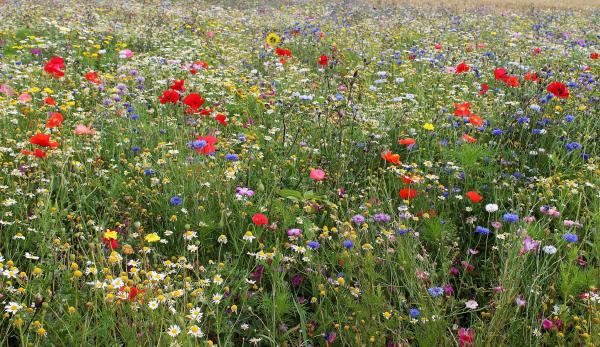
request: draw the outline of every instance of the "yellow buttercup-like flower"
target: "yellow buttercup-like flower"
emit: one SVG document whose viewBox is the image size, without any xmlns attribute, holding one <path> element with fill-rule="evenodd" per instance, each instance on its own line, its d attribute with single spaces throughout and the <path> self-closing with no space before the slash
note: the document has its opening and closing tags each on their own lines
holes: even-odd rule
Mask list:
<svg viewBox="0 0 600 347">
<path fill-rule="evenodd" d="M 152 243 L 157 242 L 161 240 L 160 235 L 159 237 L 157 233 L 151 233 L 145 236 L 145 240 L 150 243 Z"/>
<path fill-rule="evenodd" d="M 280 41 L 280 37 L 275 33 L 270 33 L 266 38 L 265 42 L 271 46 L 276 46 L 278 45 Z"/>
</svg>

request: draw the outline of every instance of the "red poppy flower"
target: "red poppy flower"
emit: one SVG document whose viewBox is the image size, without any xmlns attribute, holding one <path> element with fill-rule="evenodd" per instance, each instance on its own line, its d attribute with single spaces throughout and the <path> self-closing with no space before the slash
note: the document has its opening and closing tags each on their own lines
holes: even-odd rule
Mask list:
<svg viewBox="0 0 600 347">
<path fill-rule="evenodd" d="M 516 87 L 520 86 L 520 82 L 519 81 L 518 76 L 512 75 L 507 77 L 503 80 L 507 85 L 508 85 L 512 87 Z"/>
<path fill-rule="evenodd" d="M 569 96 L 569 92 L 567 88 L 563 83 L 557 82 L 551 82 L 547 87 L 547 91 L 552 93 L 555 96 L 559 98 L 568 98 Z"/>
<path fill-rule="evenodd" d="M 57 127 L 61 125 L 63 121 L 63 117 L 60 113 L 56 112 L 51 115 L 46 124 L 46 128 L 52 128 Z"/>
<path fill-rule="evenodd" d="M 193 65 L 194 68 L 199 68 L 206 69 L 208 68 L 208 64 L 204 61 L 196 61 Z"/>
<path fill-rule="evenodd" d="M 398 142 L 399 144 L 404 145 L 414 145 L 416 142 L 417 141 L 413 138 L 406 138 L 404 139 L 400 139 Z"/>
<path fill-rule="evenodd" d="M 319 65 L 326 66 L 328 65 L 328 57 L 325 55 L 321 55 L 318 61 L 318 63 Z"/>
<path fill-rule="evenodd" d="M 395 164 L 400 164 L 400 155 L 398 154 L 393 154 L 392 152 L 388 151 L 384 153 L 382 153 L 381 157 L 386 161 Z"/>
<path fill-rule="evenodd" d="M 529 72 L 524 75 L 524 79 L 528 81 L 538 81 L 538 74 Z"/>
<path fill-rule="evenodd" d="M 483 83 L 482 85 L 481 83 L 481 90 L 479 91 L 479 95 L 483 95 L 486 94 L 489 88 L 487 84 Z"/>
<path fill-rule="evenodd" d="M 45 104 L 53 106 L 56 105 L 56 102 L 52 97 L 48 97 L 44 99 L 44 102 Z"/>
<path fill-rule="evenodd" d="M 470 67 L 464 62 L 461 62 L 456 68 L 456 74 L 461 74 L 461 73 L 470 71 Z"/>
<path fill-rule="evenodd" d="M 594 52 L 590 54 L 590 59 L 598 59 L 599 55 L 597 52 Z"/>
<path fill-rule="evenodd" d="M 47 156 L 45 152 L 40 149 L 36 148 L 33 152 L 32 154 L 36 157 L 39 158 L 45 158 Z"/>
<path fill-rule="evenodd" d="M 474 143 L 478 140 L 477 139 L 467 134 L 464 134 L 462 138 L 466 141 L 470 143 Z"/>
<path fill-rule="evenodd" d="M 89 72 L 84 75 L 85 79 L 95 84 L 100 84 L 101 82 L 96 72 Z"/>
<path fill-rule="evenodd" d="M 228 125 L 226 120 L 226 116 L 222 114 L 218 114 L 215 118 L 218 122 L 225 126 L 227 126 Z"/>
<path fill-rule="evenodd" d="M 401 178 L 404 184 L 410 184 L 414 182 L 412 178 L 408 176 L 402 176 L 402 178 Z"/>
<path fill-rule="evenodd" d="M 259 226 L 266 225 L 269 223 L 268 217 L 263 214 L 259 213 L 257 213 L 252 216 L 252 221 L 255 225 Z"/>
<path fill-rule="evenodd" d="M 284 56 L 291 57 L 292 55 L 291 51 L 287 49 L 279 48 L 276 49 L 276 54 L 280 56 Z"/>
<path fill-rule="evenodd" d="M 184 92 L 186 89 L 184 85 L 184 80 L 182 79 L 180 80 L 174 80 L 173 84 L 169 87 L 169 89 Z"/>
<path fill-rule="evenodd" d="M 208 108 L 202 110 L 201 109 L 200 114 L 205 116 L 210 114 L 211 112 L 212 114 L 212 109 Z"/>
<path fill-rule="evenodd" d="M 30 143 L 36 145 L 43 147 L 48 147 L 55 148 L 59 146 L 58 142 L 52 141 L 51 143 L 50 139 L 50 135 L 47 135 L 42 133 L 38 133 L 30 138 Z"/>
<path fill-rule="evenodd" d="M 217 138 L 211 135 L 206 136 L 202 137 L 197 135 L 197 139 L 201 141 L 205 141 L 207 143 L 204 147 L 196 149 L 196 152 L 200 152 L 200 153 L 208 155 L 212 154 L 216 151 L 216 147 L 213 145 L 219 142 Z"/>
<path fill-rule="evenodd" d="M 110 249 L 115 249 L 119 247 L 119 245 L 118 240 L 114 239 L 103 238 L 103 243 Z"/>
<path fill-rule="evenodd" d="M 404 188 L 400 190 L 399 194 L 402 199 L 406 200 L 410 199 L 414 199 L 418 194 L 417 190 L 410 188 Z"/>
<path fill-rule="evenodd" d="M 537 55 L 541 53 L 542 49 L 539 47 L 537 47 L 532 50 L 533 55 Z"/>
<path fill-rule="evenodd" d="M 197 113 L 199 108 L 204 104 L 205 100 L 197 93 L 190 93 L 183 99 L 183 103 L 188 106 L 188 108 L 185 112 L 192 113 Z"/>
<path fill-rule="evenodd" d="M 57 78 L 64 76 L 64 72 L 61 70 L 65 68 L 64 60 L 60 57 L 54 57 L 48 61 L 44 67 L 44 71 Z"/>
<path fill-rule="evenodd" d="M 477 203 L 484 199 L 483 198 L 478 192 L 472 191 L 470 191 L 465 194 L 472 202 Z"/>
<path fill-rule="evenodd" d="M 442 45 L 438 43 L 437 42 L 434 46 L 435 49 L 438 50 L 442 49 Z"/>
<path fill-rule="evenodd" d="M 484 123 L 483 122 L 482 118 L 476 115 L 471 115 L 473 116 L 469 117 L 469 122 L 474 125 L 476 126 L 480 126 Z"/>
<path fill-rule="evenodd" d="M 494 75 L 497 81 L 498 80 L 503 80 L 506 76 L 507 78 L 507 73 L 506 69 L 502 68 L 497 68 L 495 69 L 494 70 Z"/>
<path fill-rule="evenodd" d="M 454 113 L 457 116 L 470 116 L 471 114 L 470 105 L 472 105 L 468 102 L 467 102 L 460 104 L 454 103 L 455 110 Z"/>
<path fill-rule="evenodd" d="M 180 97 L 179 93 L 173 90 L 165 90 L 162 95 L 159 99 L 160 103 L 163 104 L 170 103 L 174 103 L 178 102 Z"/>
</svg>

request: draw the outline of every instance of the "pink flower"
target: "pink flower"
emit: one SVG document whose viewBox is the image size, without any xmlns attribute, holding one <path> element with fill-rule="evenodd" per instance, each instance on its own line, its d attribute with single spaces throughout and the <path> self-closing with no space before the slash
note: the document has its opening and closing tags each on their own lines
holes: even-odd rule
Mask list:
<svg viewBox="0 0 600 347">
<path fill-rule="evenodd" d="M 14 93 L 13 89 L 9 86 L 5 84 L 0 84 L 0 93 L 2 93 L 8 96 L 12 96 Z"/>
<path fill-rule="evenodd" d="M 30 94 L 24 93 L 18 96 L 18 101 L 19 101 L 23 103 L 27 103 L 31 101 L 32 100 L 32 96 Z"/>
<path fill-rule="evenodd" d="M 454 67 L 449 66 L 445 67 L 445 72 L 448 73 L 452 74 L 456 73 L 456 68 Z"/>
<path fill-rule="evenodd" d="M 324 179 L 326 175 L 324 171 L 320 169 L 312 169 L 310 173 L 310 178 L 316 181 L 320 181 Z"/>
<path fill-rule="evenodd" d="M 460 328 L 458 333 L 459 337 L 459 342 L 461 347 L 470 346 L 474 346 L 474 342 L 475 330 L 471 328 Z"/>
<path fill-rule="evenodd" d="M 520 307 L 522 307 L 526 305 L 526 300 L 525 300 L 520 296 L 515 299 L 516 304 Z"/>
<path fill-rule="evenodd" d="M 77 135 L 93 135 L 97 132 L 95 130 L 90 127 L 86 126 L 82 124 L 78 124 L 75 129 L 74 133 Z"/>
<path fill-rule="evenodd" d="M 132 51 L 128 49 L 123 49 L 125 50 L 121 50 L 119 53 L 120 58 L 124 59 L 126 58 L 130 58 L 134 55 Z"/>
<path fill-rule="evenodd" d="M 542 327 L 547 330 L 551 329 L 554 325 L 552 321 L 547 319 L 544 319 L 542 322 Z"/>
</svg>

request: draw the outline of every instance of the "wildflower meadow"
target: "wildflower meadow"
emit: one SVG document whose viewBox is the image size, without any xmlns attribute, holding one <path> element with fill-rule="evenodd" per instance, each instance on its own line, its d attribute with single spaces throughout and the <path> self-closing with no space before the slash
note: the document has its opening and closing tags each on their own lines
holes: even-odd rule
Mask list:
<svg viewBox="0 0 600 347">
<path fill-rule="evenodd" d="M 600 82 L 600 7 L 549 8 L 440 7 L 390 1 L 330 0 L 303 1 L 7 0 L 0 5 L 0 346 L 462 346 L 600 346 Z"/>
</svg>

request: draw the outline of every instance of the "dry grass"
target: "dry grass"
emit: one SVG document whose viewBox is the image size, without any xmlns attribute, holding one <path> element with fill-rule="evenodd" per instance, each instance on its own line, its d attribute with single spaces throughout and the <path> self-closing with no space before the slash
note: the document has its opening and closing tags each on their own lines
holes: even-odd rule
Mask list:
<svg viewBox="0 0 600 347">
<path fill-rule="evenodd" d="M 478 8 L 483 7 L 493 9 L 517 9 L 521 10 L 532 9 L 600 9 L 600 0 L 442 0 L 444 1 L 436 0 L 369 0 L 376 6 L 384 6 L 408 4 L 417 6 L 432 7 L 470 8 Z"/>
</svg>

